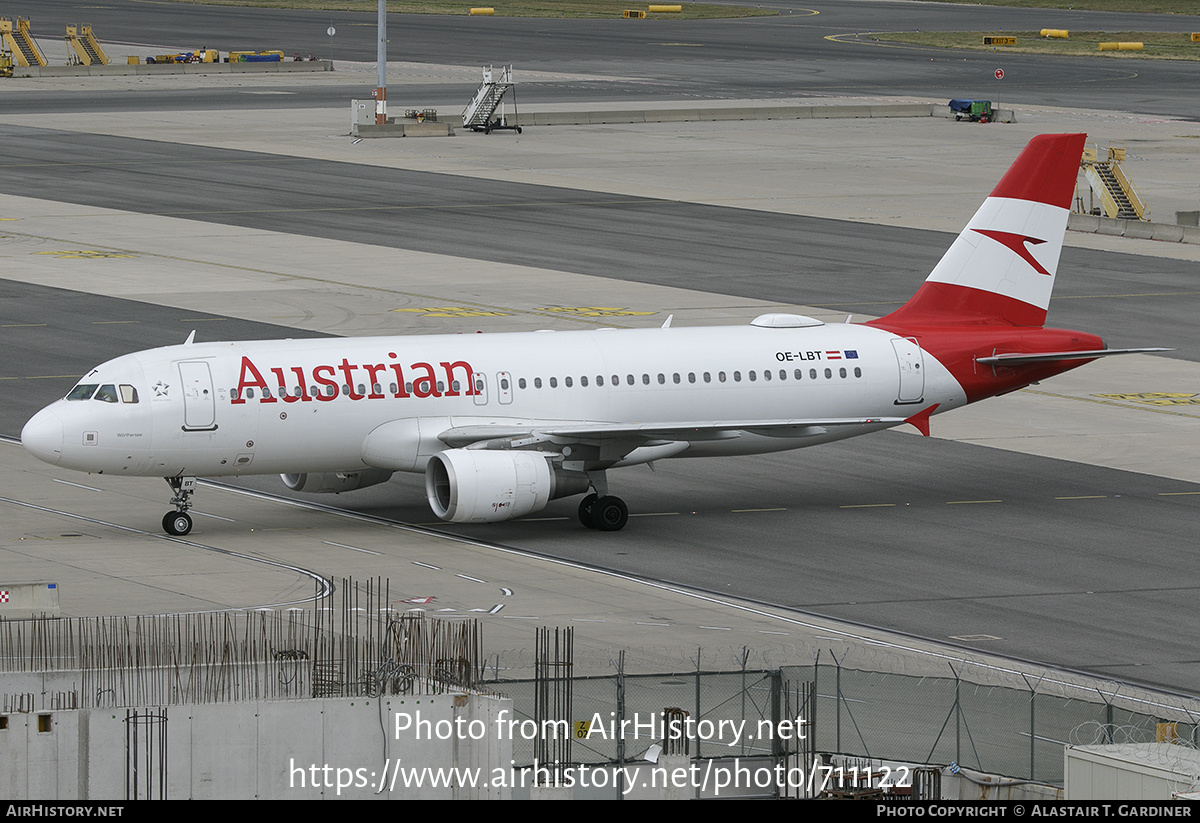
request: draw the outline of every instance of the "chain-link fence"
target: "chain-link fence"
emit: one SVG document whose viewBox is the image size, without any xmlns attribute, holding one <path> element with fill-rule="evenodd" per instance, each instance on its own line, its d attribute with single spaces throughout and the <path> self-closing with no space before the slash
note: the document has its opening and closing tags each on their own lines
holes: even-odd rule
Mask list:
<svg viewBox="0 0 1200 823">
<path fill-rule="evenodd" d="M 1197 708 L 1184 698 L 1166 702 L 1121 698 L 1119 689 L 1051 682 L 1014 674 L 1006 686 L 965 676 L 961 666 L 948 665 L 944 678 L 852 669 L 835 662 L 816 662 L 812 665 L 729 672 L 702 671 L 659 675 L 618 675 L 573 679 L 573 716 L 568 718 L 575 735 L 573 759 L 576 763 L 615 764 L 638 761 L 661 750 L 697 758 L 789 758 L 831 755 L 915 764 L 959 765 L 982 772 L 1062 786 L 1065 745 L 1074 742 L 1072 731 L 1084 726 L 1099 729 L 1088 742 L 1103 742 L 1115 727 L 1151 740 L 1168 735 L 1172 742 L 1195 746 L 1199 738 Z M 494 686 L 513 698 L 515 715 L 534 720 L 534 680 L 497 681 Z M 514 734 L 514 756 L 517 766 L 533 764 L 535 742 Z M 672 741 L 672 717 L 681 733 Z M 531 722 L 528 733 L 536 737 L 537 730 Z"/>
</svg>

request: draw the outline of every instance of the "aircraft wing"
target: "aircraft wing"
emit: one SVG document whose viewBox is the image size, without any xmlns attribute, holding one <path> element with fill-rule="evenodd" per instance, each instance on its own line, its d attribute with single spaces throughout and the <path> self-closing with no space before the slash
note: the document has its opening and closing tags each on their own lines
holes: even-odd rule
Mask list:
<svg viewBox="0 0 1200 823">
<path fill-rule="evenodd" d="M 898 425 L 906 421 L 900 417 L 862 418 L 695 421 L 674 421 L 649 424 L 634 423 L 579 422 L 561 421 L 531 422 L 527 424 L 489 424 L 454 427 L 440 433 L 437 438 L 455 449 L 482 442 L 510 440 L 513 446 L 523 445 L 520 441 L 530 438 L 532 443 L 542 440 L 585 442 L 626 439 L 641 440 L 710 440 L 732 438 L 743 432 L 776 437 L 801 437 L 821 435 L 833 427 L 873 425 Z"/>
</svg>

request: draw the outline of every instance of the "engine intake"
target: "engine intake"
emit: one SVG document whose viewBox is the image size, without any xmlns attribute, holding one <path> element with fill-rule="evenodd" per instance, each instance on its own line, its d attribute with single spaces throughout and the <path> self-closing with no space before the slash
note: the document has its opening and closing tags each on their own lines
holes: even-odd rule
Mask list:
<svg viewBox="0 0 1200 823">
<path fill-rule="evenodd" d="M 537 452 L 464 449 L 451 449 L 433 455 L 426 468 L 426 491 L 431 510 L 442 520 L 459 523 L 503 521 L 542 510 L 550 500 L 584 492 L 591 486 L 586 474 L 564 471 L 554 466 L 545 455 Z"/>
</svg>

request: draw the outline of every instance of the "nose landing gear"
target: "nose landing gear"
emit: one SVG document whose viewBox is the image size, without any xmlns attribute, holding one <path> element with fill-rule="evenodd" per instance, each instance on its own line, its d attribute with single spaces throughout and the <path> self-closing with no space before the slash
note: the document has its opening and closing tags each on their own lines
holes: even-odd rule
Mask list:
<svg viewBox="0 0 1200 823">
<path fill-rule="evenodd" d="M 175 511 L 165 514 L 162 521 L 163 531 L 172 536 L 184 536 L 191 532 L 193 524 L 192 519 L 186 511 L 192 507 L 191 499 L 196 487 L 196 477 L 181 477 L 177 476 L 164 478 L 174 493 L 170 502 L 176 507 Z"/>
</svg>

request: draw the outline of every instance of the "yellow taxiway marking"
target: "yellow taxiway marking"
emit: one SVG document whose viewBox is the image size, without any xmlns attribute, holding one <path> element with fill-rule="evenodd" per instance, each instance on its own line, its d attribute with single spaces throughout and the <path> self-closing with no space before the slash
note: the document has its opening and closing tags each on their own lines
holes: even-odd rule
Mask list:
<svg viewBox="0 0 1200 823">
<path fill-rule="evenodd" d="M 51 255 L 61 259 L 96 259 L 119 258 L 132 258 L 137 256 L 133 254 L 114 252 L 90 250 L 62 250 L 58 251 L 52 251 L 34 252 L 34 254 L 43 255 Z"/>
<path fill-rule="evenodd" d="M 1081 397 L 1025 388 L 1021 391 L 1026 393 L 1111 406 L 1123 409 L 1179 416 L 1200 419 L 1200 414 L 1194 414 L 1172 410 L 1154 405 L 1140 405 L 1136 406 L 1111 400 L 1099 399 L 1095 397 Z"/>
<path fill-rule="evenodd" d="M 1142 392 L 1138 393 L 1121 393 L 1099 394 L 1092 396 L 1118 400 L 1124 400 L 1141 404 L 1161 406 L 1186 405 L 1200 405 L 1200 394 L 1183 392 Z"/>
<path fill-rule="evenodd" d="M 1108 497 L 1107 495 L 1087 495 L 1085 496 L 1065 496 L 1055 497 L 1056 500 L 1072 500 L 1095 499 L 1104 499 Z"/>
<path fill-rule="evenodd" d="M 9 328 L 32 327 L 43 327 L 48 324 L 42 323 L 35 323 L 33 324 L 3 324 L 0 328 Z"/>
<path fill-rule="evenodd" d="M 839 508 L 847 509 L 854 508 L 865 508 L 888 507 L 894 507 L 898 505 L 894 503 L 879 503 L 877 504 L 852 504 L 839 506 Z"/>
<path fill-rule="evenodd" d="M 1196 495 L 1200 495 L 1200 491 L 1191 491 L 1189 492 L 1179 492 L 1163 493 L 1159 493 L 1159 496 L 1181 496 Z"/>
<path fill-rule="evenodd" d="M 765 512 L 786 511 L 787 509 L 783 507 L 779 507 L 775 508 L 763 508 L 749 509 L 731 510 L 732 513 L 746 513 Z"/>
</svg>

